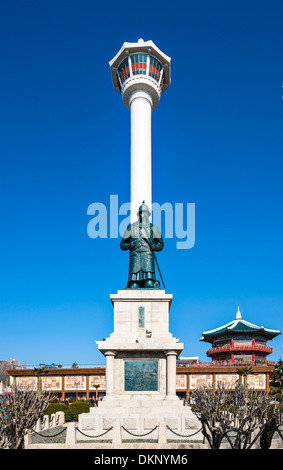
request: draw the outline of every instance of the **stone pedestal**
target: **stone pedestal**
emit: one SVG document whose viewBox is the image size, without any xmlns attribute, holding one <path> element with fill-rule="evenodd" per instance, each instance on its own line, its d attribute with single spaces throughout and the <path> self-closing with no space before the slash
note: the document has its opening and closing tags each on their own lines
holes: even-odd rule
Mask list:
<svg viewBox="0 0 283 470">
<path fill-rule="evenodd" d="M 106 401 L 113 398 L 118 399 L 131 398 L 135 395 L 144 394 L 152 394 L 163 398 L 176 398 L 176 358 L 183 349 L 183 345 L 169 333 L 169 313 L 172 297 L 161 290 L 139 289 L 126 289 L 110 296 L 114 309 L 114 332 L 104 341 L 97 341 L 98 348 L 106 357 Z"/>
<path fill-rule="evenodd" d="M 114 332 L 104 341 L 97 341 L 98 348 L 105 357 L 106 363 L 106 397 L 98 403 L 98 407 L 90 409 L 90 413 L 86 413 L 79 416 L 79 428 L 84 431 L 93 430 L 95 434 L 104 430 L 118 419 L 121 425 L 130 430 L 141 433 L 153 428 L 161 422 L 167 423 L 171 428 L 188 434 L 188 429 L 194 429 L 199 426 L 198 420 L 193 416 L 189 408 L 184 406 L 176 395 L 176 359 L 183 349 L 183 344 L 169 332 L 169 313 L 172 300 L 172 296 L 159 289 L 125 289 L 110 297 L 114 308 Z"/>
</svg>

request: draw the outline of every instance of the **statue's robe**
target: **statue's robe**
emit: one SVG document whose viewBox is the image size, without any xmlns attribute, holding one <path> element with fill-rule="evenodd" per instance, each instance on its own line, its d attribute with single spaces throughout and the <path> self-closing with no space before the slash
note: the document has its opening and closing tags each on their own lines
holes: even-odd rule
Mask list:
<svg viewBox="0 0 283 470">
<path fill-rule="evenodd" d="M 153 251 L 162 251 L 164 244 L 161 233 L 158 227 L 150 223 L 142 223 L 138 221 L 137 222 L 130 224 L 125 231 L 119 247 L 123 250 L 130 250 L 129 263 L 129 271 L 128 282 L 137 282 L 149 280 L 156 281 L 155 272 L 155 268 Z"/>
</svg>

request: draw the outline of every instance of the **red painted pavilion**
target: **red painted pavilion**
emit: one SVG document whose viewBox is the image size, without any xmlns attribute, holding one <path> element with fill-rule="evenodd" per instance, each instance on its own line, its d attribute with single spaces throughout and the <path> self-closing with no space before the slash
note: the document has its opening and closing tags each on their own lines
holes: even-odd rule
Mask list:
<svg viewBox="0 0 283 470">
<path fill-rule="evenodd" d="M 273 352 L 273 348 L 267 346 L 267 341 L 272 339 L 277 335 L 281 334 L 279 330 L 273 330 L 258 326 L 243 320 L 239 309 L 234 320 L 225 325 L 210 331 L 204 332 L 200 340 L 211 343 L 212 347 L 207 352 L 207 356 L 210 357 L 215 365 L 253 364 L 268 363 L 267 356 Z"/>
</svg>

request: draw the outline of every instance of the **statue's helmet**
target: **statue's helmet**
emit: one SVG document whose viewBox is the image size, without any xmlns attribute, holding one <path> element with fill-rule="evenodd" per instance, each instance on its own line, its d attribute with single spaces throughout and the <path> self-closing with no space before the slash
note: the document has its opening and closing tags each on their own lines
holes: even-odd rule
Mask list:
<svg viewBox="0 0 283 470">
<path fill-rule="evenodd" d="M 137 214 L 139 216 L 142 212 L 142 214 L 146 214 L 147 213 L 149 215 L 151 215 L 151 213 L 148 208 L 148 207 L 145 203 L 145 202 L 144 200 L 142 204 L 139 208 L 139 210 Z"/>
</svg>

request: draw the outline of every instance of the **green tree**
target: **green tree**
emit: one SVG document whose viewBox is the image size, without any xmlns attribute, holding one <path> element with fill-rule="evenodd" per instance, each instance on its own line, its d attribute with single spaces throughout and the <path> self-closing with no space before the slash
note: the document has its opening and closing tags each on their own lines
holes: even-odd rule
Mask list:
<svg viewBox="0 0 283 470">
<path fill-rule="evenodd" d="M 281 402 L 283 401 L 283 361 L 280 359 L 275 365 L 273 370 L 270 375 L 270 383 L 271 387 L 270 394 L 275 395 L 277 399 Z"/>
<path fill-rule="evenodd" d="M 245 411 L 247 414 L 247 409 L 248 391 L 248 387 L 247 383 L 248 375 L 258 375 L 255 371 L 254 373 L 252 366 L 245 366 L 247 367 L 237 368 L 237 373 L 244 378 L 244 385 L 246 388 L 245 407 Z"/>
<path fill-rule="evenodd" d="M 247 367 L 237 368 L 237 373 L 244 378 L 244 385 L 247 385 L 247 379 L 248 375 L 257 375 L 257 373 L 253 371 L 253 370 L 252 366 L 245 366 Z"/>
<path fill-rule="evenodd" d="M 93 385 L 96 390 L 96 403 L 98 400 L 98 388 L 101 386 L 99 384 L 95 384 Z"/>
<path fill-rule="evenodd" d="M 40 367 L 42 368 L 34 368 L 33 373 L 33 374 L 37 376 L 38 379 L 37 388 L 39 395 L 42 391 L 42 376 L 48 374 L 48 369 L 44 367 Z"/>
</svg>

